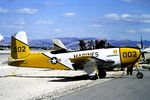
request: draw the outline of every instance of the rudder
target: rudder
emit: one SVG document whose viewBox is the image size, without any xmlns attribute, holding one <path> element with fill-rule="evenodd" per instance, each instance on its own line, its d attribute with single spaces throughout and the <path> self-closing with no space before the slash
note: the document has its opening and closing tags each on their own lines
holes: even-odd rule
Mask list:
<svg viewBox="0 0 150 100">
<path fill-rule="evenodd" d="M 29 55 L 30 53 L 30 51 L 27 39 L 26 33 L 22 31 L 19 32 L 14 34 L 13 34 L 11 38 L 11 57 L 15 59 L 20 59 L 25 57 Z"/>
</svg>

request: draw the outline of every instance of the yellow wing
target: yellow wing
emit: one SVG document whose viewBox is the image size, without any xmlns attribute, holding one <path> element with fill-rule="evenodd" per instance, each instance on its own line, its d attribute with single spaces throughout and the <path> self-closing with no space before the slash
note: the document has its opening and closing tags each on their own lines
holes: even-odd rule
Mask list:
<svg viewBox="0 0 150 100">
<path fill-rule="evenodd" d="M 110 60 L 105 60 L 99 59 L 95 57 L 89 56 L 82 56 L 80 57 L 70 58 L 70 61 L 75 64 L 81 65 L 81 66 L 85 64 L 85 63 L 92 62 L 94 63 L 92 64 L 97 64 L 95 65 L 99 64 L 103 66 L 103 67 L 112 65 L 113 63 L 114 65 L 114 61 Z"/>
<path fill-rule="evenodd" d="M 75 64 L 82 64 L 86 62 L 89 62 L 90 61 L 92 57 L 90 56 L 84 56 L 80 57 L 70 58 L 70 61 Z"/>
</svg>

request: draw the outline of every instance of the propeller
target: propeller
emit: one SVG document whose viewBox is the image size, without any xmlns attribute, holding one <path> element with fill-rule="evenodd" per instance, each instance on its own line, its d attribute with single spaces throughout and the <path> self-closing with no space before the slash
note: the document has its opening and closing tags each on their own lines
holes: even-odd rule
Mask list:
<svg viewBox="0 0 150 100">
<path fill-rule="evenodd" d="M 141 34 L 141 40 L 140 44 L 141 42 L 140 46 L 141 54 L 144 61 L 145 59 L 144 52 L 144 48 L 142 36 Z"/>
<path fill-rule="evenodd" d="M 141 49 L 144 49 L 143 41 L 142 36 L 141 34 Z"/>
<path fill-rule="evenodd" d="M 145 54 L 149 53 L 150 49 L 150 48 L 145 48 L 144 45 L 142 37 L 142 34 L 141 36 L 140 49 L 143 60 L 145 63 L 146 59 Z"/>
</svg>

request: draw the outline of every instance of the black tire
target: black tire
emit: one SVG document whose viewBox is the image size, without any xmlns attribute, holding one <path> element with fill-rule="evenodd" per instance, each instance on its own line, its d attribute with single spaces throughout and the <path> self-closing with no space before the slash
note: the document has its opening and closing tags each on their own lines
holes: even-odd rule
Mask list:
<svg viewBox="0 0 150 100">
<path fill-rule="evenodd" d="M 138 72 L 136 76 L 138 79 L 142 79 L 143 77 L 143 73 L 139 72 Z"/>
<path fill-rule="evenodd" d="M 98 70 L 99 72 L 98 76 L 99 74 L 99 78 L 105 78 L 106 76 L 106 71 L 104 70 Z"/>
</svg>

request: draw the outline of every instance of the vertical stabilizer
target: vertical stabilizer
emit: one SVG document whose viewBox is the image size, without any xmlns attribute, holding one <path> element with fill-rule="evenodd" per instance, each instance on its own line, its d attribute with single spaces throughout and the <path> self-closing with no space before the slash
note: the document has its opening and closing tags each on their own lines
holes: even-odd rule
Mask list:
<svg viewBox="0 0 150 100">
<path fill-rule="evenodd" d="M 13 34 L 11 38 L 11 57 L 15 59 L 20 59 L 25 57 L 29 55 L 30 51 L 28 44 L 26 33 L 22 31 L 19 32 L 14 34 Z"/>
</svg>

